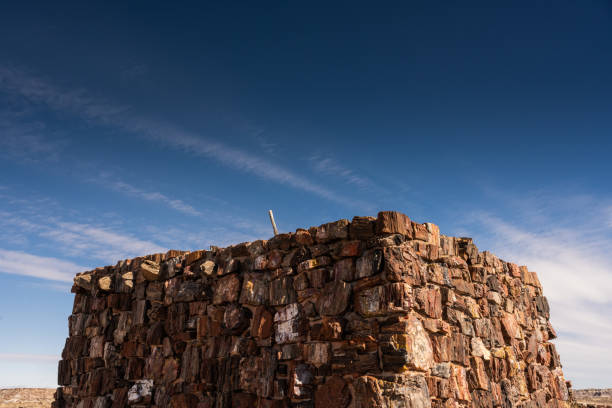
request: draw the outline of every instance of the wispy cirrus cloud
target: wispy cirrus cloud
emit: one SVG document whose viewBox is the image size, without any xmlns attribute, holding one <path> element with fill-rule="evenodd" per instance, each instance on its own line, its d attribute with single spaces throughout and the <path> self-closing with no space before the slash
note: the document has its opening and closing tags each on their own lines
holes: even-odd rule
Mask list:
<svg viewBox="0 0 612 408">
<path fill-rule="evenodd" d="M 559 336 L 555 341 L 563 362 L 565 375 L 578 387 L 609 387 L 612 376 L 612 358 L 608 352 L 612 337 L 612 270 L 609 261 L 609 255 L 612 251 L 612 230 L 605 224 L 606 210 L 605 199 L 578 195 L 560 198 L 549 195 L 536 193 L 531 196 L 523 195 L 520 206 L 511 204 L 515 211 L 510 210 L 505 215 L 484 211 L 472 214 L 473 236 L 481 236 L 475 243 L 485 243 L 487 248 L 505 260 L 528 266 L 529 270 L 537 272 L 551 306 L 551 321 Z M 601 379 L 600 383 L 592 383 L 593 378 Z M 515 202 L 510 198 L 508 202 Z"/>
<path fill-rule="evenodd" d="M 272 162 L 250 152 L 235 148 L 210 138 L 206 138 L 173 125 L 153 120 L 131 113 L 128 108 L 101 101 L 91 96 L 85 90 L 67 90 L 52 84 L 40 78 L 28 74 L 22 70 L 0 65 L 0 90 L 17 94 L 35 103 L 43 104 L 52 109 L 72 113 L 85 119 L 116 128 L 159 143 L 165 146 L 186 152 L 193 155 L 211 158 L 230 168 L 254 175 L 258 177 L 333 201 L 346 206 L 371 209 L 372 205 L 366 202 L 348 198 L 305 177 L 277 163 Z"/>
<path fill-rule="evenodd" d="M 28 199 L 18 198 L 3 192 L 0 197 L 5 205 L 10 203 L 12 208 L 0 209 L 0 240 L 6 246 L 36 252 L 51 250 L 63 257 L 88 260 L 82 270 L 96 266 L 101 263 L 112 264 L 119 260 L 152 253 L 163 252 L 170 248 L 189 249 L 202 249 L 210 245 L 223 246 L 238 242 L 269 237 L 271 230 L 269 225 L 223 212 L 217 212 L 208 208 L 193 214 L 201 220 L 201 225 L 195 228 L 193 222 L 182 224 L 175 222 L 169 225 L 150 223 L 133 225 L 126 231 L 119 222 L 113 227 L 92 222 L 69 209 L 63 208 L 48 200 L 32 198 Z M 138 194 L 134 198 L 141 199 L 140 194 L 146 194 L 147 199 L 156 199 L 160 196 L 122 182 L 120 188 L 136 189 Z M 61 213 L 73 213 L 71 221 L 57 214 Z M 219 202 L 223 208 L 232 208 L 229 203 Z M 110 219 L 120 221 L 114 214 Z M 155 237 L 154 240 L 140 237 Z"/>
<path fill-rule="evenodd" d="M 29 214 L 7 211 L 0 211 L 0 226 L 7 235 L 20 234 L 22 244 L 26 244 L 35 237 L 44 239 L 51 244 L 53 249 L 64 256 L 92 259 L 109 263 L 113 263 L 119 260 L 156 252 L 163 252 L 168 249 L 154 242 L 141 239 L 130 233 L 121 232 L 109 227 L 89 223 L 66 221 L 58 217 L 39 214 Z M 44 247 L 45 243 L 37 242 L 38 246 Z"/>
<path fill-rule="evenodd" d="M 5 273 L 32 277 L 49 280 L 68 282 L 72 282 L 74 275 L 78 272 L 83 272 L 86 268 L 69 261 L 51 257 L 45 257 L 34 255 L 20 251 L 15 251 L 0 249 L 0 272 Z"/>
<path fill-rule="evenodd" d="M 163 205 L 185 215 L 201 218 L 203 222 L 223 225 L 223 236 L 248 236 L 261 238 L 271 233 L 268 225 L 235 214 L 242 212 L 231 204 L 219 198 L 207 194 L 203 197 L 206 204 L 200 208 L 196 208 L 184 200 L 178 199 L 161 192 L 149 190 L 143 187 L 133 185 L 115 177 L 110 173 L 106 172 L 94 177 L 85 178 L 89 182 L 94 183 L 116 192 L 133 198 Z M 213 210 L 214 206 L 221 207 L 222 211 Z"/>
<path fill-rule="evenodd" d="M 33 281 L 27 282 L 23 282 L 22 284 L 32 288 L 48 290 L 64 293 L 70 293 L 72 286 L 72 282 L 63 281 L 65 282 L 43 280 L 45 281 L 31 282 Z"/>
<path fill-rule="evenodd" d="M 64 252 L 72 256 L 87 254 L 92 258 L 114 262 L 118 260 L 151 253 L 164 252 L 168 249 L 153 242 L 140 239 L 131 234 L 117 232 L 110 228 L 89 224 L 52 220 L 51 225 L 38 235 L 51 239 L 63 245 Z"/>
<path fill-rule="evenodd" d="M 364 190 L 370 190 L 381 189 L 369 178 L 358 174 L 353 170 L 342 165 L 336 160 L 329 157 L 324 157 L 317 155 L 309 157 L 309 160 L 315 170 L 319 173 L 328 176 L 336 177 L 337 178 L 344 182 Z"/>
<path fill-rule="evenodd" d="M 153 191 L 154 192 L 148 191 L 119 180 L 111 180 L 107 179 L 99 179 L 103 184 L 114 191 L 148 201 L 161 203 L 175 210 L 188 215 L 195 216 L 201 216 L 204 214 L 192 206 L 179 199 L 172 198 L 162 193 Z"/>
<path fill-rule="evenodd" d="M 208 247 L 212 245 L 222 247 L 242 242 L 252 241 L 266 237 L 269 237 L 271 228 L 269 226 L 267 233 L 263 234 L 250 231 L 241 231 L 231 230 L 221 226 L 213 226 L 200 228 L 195 231 L 187 226 L 178 226 L 167 228 L 162 228 L 150 225 L 146 227 L 146 231 L 158 237 L 161 243 L 173 248 L 179 248 L 185 250 L 196 250 Z"/>
<path fill-rule="evenodd" d="M 6 66 L 0 66 L 0 88 L 5 91 L 17 94 L 35 103 L 44 104 L 55 110 L 66 111 L 83 115 L 91 119 L 105 120 L 109 120 L 126 111 L 126 107 L 118 106 L 90 97 L 85 90 L 69 90 L 58 87 L 40 78 L 28 74 L 25 71 Z"/>
<path fill-rule="evenodd" d="M 163 124 L 145 119 L 133 119 L 125 124 L 125 128 L 133 133 L 141 135 L 169 147 L 183 151 L 197 156 L 210 157 L 231 168 L 255 175 L 261 178 L 313 194 L 344 205 L 362 208 L 370 208 L 371 204 L 358 200 L 352 200 L 332 190 L 315 183 L 305 177 L 274 163 L 245 151 L 228 146 L 210 139 L 205 139 L 194 134 L 177 128 L 171 125 Z"/>
<path fill-rule="evenodd" d="M 58 355 L 40 354 L 34 354 L 12 353 L 0 353 L 0 360 L 25 361 L 23 360 L 32 361 L 48 361 L 52 362 L 59 361 L 62 357 Z"/>
<path fill-rule="evenodd" d="M 38 121 L 23 117 L 18 113 L 4 111 L 0 113 L 0 157 L 11 159 L 34 161 L 38 161 L 57 160 L 63 147 L 63 143 L 50 140 L 44 136 L 46 129 L 45 125 Z"/>
<path fill-rule="evenodd" d="M 551 299 L 555 301 L 570 301 L 586 299 L 594 303 L 606 303 L 611 301 L 609 294 L 612 293 L 612 270 L 604 259 L 612 246 L 601 234 L 595 241 L 591 235 L 593 231 L 578 225 L 574 228 L 552 228 L 547 231 L 530 231 L 494 216 L 482 214 L 478 218 L 493 236 L 493 243 L 500 244 L 501 252 L 509 255 L 538 272 L 546 282 L 546 288 Z M 578 271 L 588 272 L 586 276 Z M 593 282 L 598 283 L 594 287 Z"/>
</svg>

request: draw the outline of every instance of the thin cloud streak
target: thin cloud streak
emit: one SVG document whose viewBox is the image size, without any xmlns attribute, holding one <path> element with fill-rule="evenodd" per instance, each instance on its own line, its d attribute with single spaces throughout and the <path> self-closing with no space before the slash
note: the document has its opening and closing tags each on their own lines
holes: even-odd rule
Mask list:
<svg viewBox="0 0 612 408">
<path fill-rule="evenodd" d="M 72 221 L 54 215 L 71 211 L 46 200 L 16 198 L 8 194 L 0 194 L 5 203 L 11 203 L 14 209 L 0 210 L 0 239 L 8 246 L 28 250 L 52 249 L 68 258 L 85 258 L 92 262 L 89 267 L 98 266 L 100 260 L 106 264 L 113 264 L 119 260 L 152 253 L 165 252 L 169 248 L 192 249 L 201 249 L 210 245 L 223 246 L 238 242 L 266 238 L 270 235 L 271 230 L 268 225 L 230 214 L 222 213 L 206 209 L 196 215 L 203 220 L 202 227 L 195 228 L 191 219 L 188 224 L 174 223 L 170 226 L 161 227 L 149 223 L 139 226 L 138 235 L 84 221 L 76 221 L 82 219 L 76 212 Z M 149 192 L 122 182 L 123 190 L 136 191 L 149 198 L 158 198 L 159 194 Z M 106 187 L 110 180 L 107 175 L 98 179 L 87 179 Z M 230 204 L 219 200 L 219 204 L 227 209 Z M 138 237 L 155 237 L 155 241 Z"/>
<path fill-rule="evenodd" d="M 83 257 L 100 260 L 111 264 L 119 260 L 152 253 L 164 252 L 168 249 L 153 242 L 142 240 L 130 234 L 121 233 L 108 228 L 85 223 L 68 222 L 56 217 L 49 217 L 33 216 L 29 218 L 24 218 L 16 213 L 5 211 L 0 211 L 0 225 L 4 228 L 17 227 L 18 231 L 27 233 L 50 240 L 54 242 L 54 248 L 69 257 Z"/>
<path fill-rule="evenodd" d="M 110 174 L 102 174 L 98 177 L 94 178 L 88 178 L 87 181 L 98 184 L 106 188 L 124 195 L 147 201 L 158 203 L 166 206 L 179 212 L 187 215 L 201 218 L 207 221 L 221 222 L 232 227 L 229 229 L 247 230 L 251 236 L 265 236 L 270 233 L 270 229 L 267 225 L 227 213 L 227 210 L 230 204 L 218 198 L 206 195 L 206 199 L 222 206 L 224 210 L 223 212 L 214 211 L 208 205 L 200 210 L 182 200 L 171 198 L 166 194 L 156 191 L 149 191 L 140 187 L 135 186 L 124 181 L 112 178 Z M 224 235 L 228 234 L 227 227 L 224 231 Z M 242 231 L 234 235 L 243 235 Z"/>
<path fill-rule="evenodd" d="M 62 356 L 56 355 L 32 354 L 7 353 L 0 353 L 0 360 L 25 361 L 23 360 L 30 361 L 44 361 L 55 362 L 60 360 Z"/>
<path fill-rule="evenodd" d="M 548 233 L 536 233 L 527 231 L 493 216 L 481 215 L 480 218 L 489 231 L 494 232 L 494 240 L 501 244 L 501 250 L 515 259 L 519 256 L 522 263 L 528 263 L 529 267 L 537 272 L 541 279 L 547 281 L 546 289 L 553 288 L 549 296 L 556 300 L 564 300 L 587 299 L 596 303 L 606 303 L 610 301 L 609 294 L 612 290 L 612 275 L 608 266 L 603 259 L 605 254 L 600 253 L 602 241 L 600 238 L 590 243 L 589 232 L 577 228 L 572 230 L 562 229 L 552 230 Z M 573 235 L 574 241 L 568 241 Z M 560 274 L 567 275 L 559 279 Z M 580 271 L 589 272 L 581 275 Z M 593 282 L 598 283 L 594 288 Z"/>
<path fill-rule="evenodd" d="M 355 171 L 343 166 L 335 160 L 329 157 L 323 157 L 316 155 L 309 158 L 309 160 L 316 171 L 321 174 L 335 177 L 347 183 L 364 190 L 373 190 L 379 188 L 373 181 L 366 177 L 361 176 L 355 173 Z"/>
<path fill-rule="evenodd" d="M 0 272 L 5 273 L 32 277 L 49 280 L 67 282 L 72 282 L 73 278 L 76 273 L 86 270 L 86 268 L 68 261 L 50 257 L 43 257 L 19 251 L 15 251 L 0 249 Z"/>
<path fill-rule="evenodd" d="M 56 143 L 51 143 L 40 135 L 44 130 L 44 125 L 38 122 L 24 123 L 16 121 L 12 121 L 0 118 L 0 157 L 19 160 L 38 161 L 54 161 L 58 159 L 58 155 L 61 148 L 60 144 Z"/>
<path fill-rule="evenodd" d="M 118 233 L 108 228 L 100 227 L 92 225 L 58 221 L 54 222 L 55 228 L 50 228 L 40 234 L 41 236 L 53 239 L 64 244 L 66 250 L 74 256 L 85 253 L 94 258 L 114 262 L 118 260 L 151 253 L 165 252 L 166 249 L 152 242 L 139 239 L 131 235 Z"/>
<path fill-rule="evenodd" d="M 17 108 L 4 98 L 0 98 L 0 104 L 3 108 L 0 112 L 0 158 L 5 158 L 13 160 L 37 162 L 46 161 L 56 161 L 67 143 L 63 140 L 50 140 L 44 135 L 54 132 L 48 128 L 46 124 L 37 119 L 32 117 L 27 109 L 25 110 Z"/>
<path fill-rule="evenodd" d="M 147 201 L 160 202 L 165 205 L 182 213 L 193 216 L 202 216 L 203 214 L 192 206 L 179 199 L 173 199 L 159 192 L 149 192 L 129 184 L 122 181 L 109 181 L 104 184 L 111 189 L 117 192 L 136 197 Z"/>
<path fill-rule="evenodd" d="M 133 133 L 143 135 L 167 146 L 199 156 L 212 158 L 231 168 L 253 174 L 261 178 L 292 187 L 327 199 L 345 205 L 362 207 L 370 207 L 370 205 L 361 201 L 349 199 L 315 183 L 281 166 L 241 150 L 233 148 L 215 141 L 203 138 L 170 125 L 166 125 L 145 119 L 131 118 L 123 122 L 123 128 Z"/>
<path fill-rule="evenodd" d="M 62 283 L 51 281 L 45 281 L 43 282 L 30 282 L 26 283 L 27 286 L 38 289 L 42 289 L 49 290 L 57 292 L 66 293 L 70 293 L 73 284 L 69 284 L 68 282 Z"/>
<path fill-rule="evenodd" d="M 612 247 L 608 233 L 597 226 L 603 218 L 604 212 L 594 211 L 591 220 L 564 227 L 557 227 L 562 221 L 548 225 L 542 224 L 539 231 L 532 231 L 539 227 L 532 224 L 530 230 L 486 213 L 477 214 L 474 218 L 483 232 L 489 235 L 489 248 L 503 259 L 528 266 L 529 270 L 536 271 L 551 305 L 551 321 L 559 336 L 555 341 L 563 363 L 566 377 L 574 381 L 574 385 L 580 387 L 603 387 L 610 386 L 606 379 L 612 378 L 612 356 L 608 353 L 599 353 L 594 350 L 609 350 L 609 345 L 612 341 L 612 301 L 609 295 L 612 290 L 612 272 L 607 259 Z M 602 383 L 592 384 L 593 367 L 597 367 Z M 530 219 L 544 222 L 544 218 L 536 214 Z"/>
<path fill-rule="evenodd" d="M 69 90 L 61 89 L 39 78 L 34 77 L 22 71 L 4 66 L 0 66 L 0 86 L 7 91 L 18 94 L 33 102 L 45 104 L 55 110 L 66 111 L 81 114 L 92 119 L 110 119 L 127 110 L 125 107 L 119 107 L 99 101 L 87 95 L 86 91 L 80 90 Z"/>
<path fill-rule="evenodd" d="M 362 201 L 350 199 L 311 181 L 279 165 L 252 154 L 200 136 L 166 124 L 129 114 L 128 109 L 99 101 L 81 90 L 73 91 L 62 89 L 16 69 L 0 66 L 0 88 L 12 93 L 16 93 L 36 103 L 44 104 L 55 110 L 70 112 L 108 126 L 112 126 L 163 144 L 175 149 L 185 151 L 194 155 L 213 158 L 227 167 L 252 174 L 265 179 L 319 196 L 346 206 L 371 209 L 372 205 Z"/>
</svg>

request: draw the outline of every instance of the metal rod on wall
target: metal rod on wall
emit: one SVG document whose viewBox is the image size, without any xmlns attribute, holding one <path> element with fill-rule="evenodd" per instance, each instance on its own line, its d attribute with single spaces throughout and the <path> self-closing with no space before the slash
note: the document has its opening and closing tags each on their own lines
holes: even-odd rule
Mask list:
<svg viewBox="0 0 612 408">
<path fill-rule="evenodd" d="M 272 224 L 273 229 L 275 237 L 277 234 L 278 236 L 278 232 L 277 227 L 275 222 L 274 217 L 272 210 L 269 210 L 269 217 Z"/>
</svg>

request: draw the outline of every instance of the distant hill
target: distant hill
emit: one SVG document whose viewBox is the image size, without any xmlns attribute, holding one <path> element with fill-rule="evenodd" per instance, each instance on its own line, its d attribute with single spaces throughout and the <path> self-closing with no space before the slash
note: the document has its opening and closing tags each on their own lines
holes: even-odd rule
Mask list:
<svg viewBox="0 0 612 408">
<path fill-rule="evenodd" d="M 573 390 L 573 395 L 576 400 L 580 405 L 590 407 L 612 407 L 612 387 L 607 389 L 589 389 Z"/>
<path fill-rule="evenodd" d="M 53 400 L 53 395 L 56 389 L 42 388 L 13 388 L 9 389 L 0 389 L 0 408 L 49 408 Z M 612 408 L 612 389 L 583 389 L 579 390 L 573 390 L 573 394 L 578 404 L 583 407 L 608 408 Z"/>
<path fill-rule="evenodd" d="M 0 408 L 49 408 L 53 400 L 55 389 L 47 388 L 11 388 L 9 389 L 0 389 Z"/>
</svg>

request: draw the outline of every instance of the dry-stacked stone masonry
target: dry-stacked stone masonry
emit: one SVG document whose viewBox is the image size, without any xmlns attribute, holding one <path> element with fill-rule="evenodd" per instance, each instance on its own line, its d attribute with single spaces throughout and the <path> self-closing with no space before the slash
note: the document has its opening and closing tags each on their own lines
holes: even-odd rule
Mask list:
<svg viewBox="0 0 612 408">
<path fill-rule="evenodd" d="M 76 276 L 73 288 L 75 299 L 69 322 L 69 333 L 59 366 L 59 385 L 53 407 L 104 408 L 135 407 L 262 408 L 299 407 L 334 408 L 514 407 L 535 408 L 567 406 L 568 389 L 554 344 L 555 333 L 548 320 L 549 308 L 536 274 L 477 249 L 471 239 L 442 236 L 436 224 L 417 224 L 399 212 L 380 212 L 377 217 L 356 217 L 276 236 L 272 239 L 192 252 L 171 251 L 125 261 Z"/>
</svg>

